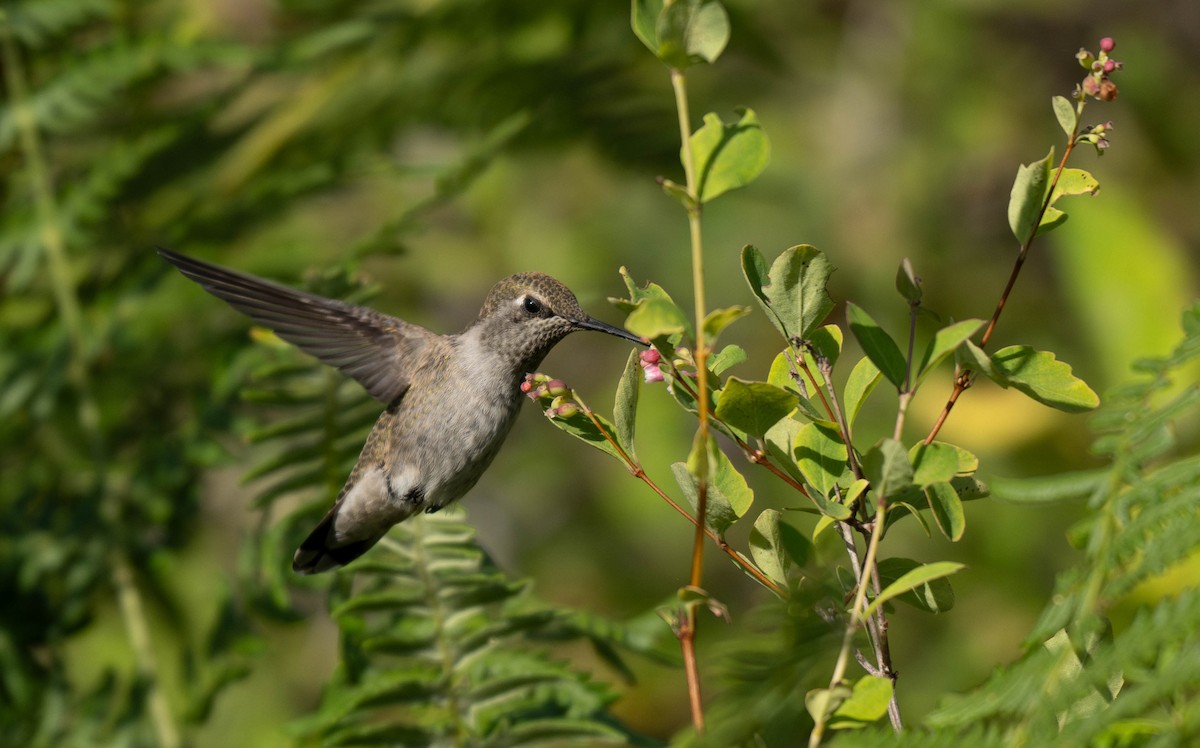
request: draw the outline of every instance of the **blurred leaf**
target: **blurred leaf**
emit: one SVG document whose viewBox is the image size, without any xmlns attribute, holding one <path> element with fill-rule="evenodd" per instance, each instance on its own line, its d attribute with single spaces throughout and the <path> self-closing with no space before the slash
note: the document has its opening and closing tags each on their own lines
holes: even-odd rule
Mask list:
<svg viewBox="0 0 1200 748">
<path fill-rule="evenodd" d="M 904 382 L 906 366 L 904 357 L 894 340 L 862 309 L 851 302 L 847 302 L 846 307 L 848 320 L 850 328 L 866 354 L 887 379 L 899 389 L 904 386 Z"/>
<path fill-rule="evenodd" d="M 1107 472 L 1103 469 L 1090 470 L 1061 473 L 1033 478 L 1018 479 L 993 477 L 989 479 L 993 496 L 999 499 L 1014 503 L 1040 504 L 1085 499 L 1102 487 Z"/>
</svg>

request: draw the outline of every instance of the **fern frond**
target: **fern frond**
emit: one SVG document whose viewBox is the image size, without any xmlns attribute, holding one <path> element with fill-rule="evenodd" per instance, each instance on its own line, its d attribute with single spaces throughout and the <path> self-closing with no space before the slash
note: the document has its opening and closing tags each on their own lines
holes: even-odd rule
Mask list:
<svg viewBox="0 0 1200 748">
<path fill-rule="evenodd" d="M 296 726 L 300 733 L 325 745 L 360 744 L 468 744 L 482 746 L 506 746 L 577 742 L 589 744 L 627 743 L 632 737 L 609 717 L 606 710 L 616 697 L 612 690 L 551 656 L 538 645 L 539 633 L 564 616 L 533 601 L 525 583 L 509 579 L 494 566 L 478 545 L 461 509 L 452 509 L 402 522 L 372 553 L 340 576 L 355 582 L 332 611 L 343 632 L 343 669 L 327 691 L 320 712 Z"/>
<path fill-rule="evenodd" d="M 7 3 L 4 9 L 5 19 L 13 36 L 28 47 L 42 48 L 52 37 L 61 37 L 87 24 L 101 20 L 111 19 L 117 12 L 116 3 L 111 0 L 29 0 L 19 3 Z"/>
<path fill-rule="evenodd" d="M 1086 553 L 1082 564 L 1060 575 L 1055 595 L 1030 637 L 1028 654 L 974 692 L 948 700 L 928 719 L 928 725 L 955 733 L 987 723 L 1007 734 L 1006 745 L 1140 745 L 1155 740 L 1164 745 L 1192 744 L 1200 735 L 1194 698 L 1200 691 L 1200 661 L 1195 652 L 1195 631 L 1200 629 L 1200 580 L 1185 582 L 1173 595 L 1138 604 L 1130 602 L 1130 593 L 1140 584 L 1196 557 L 1200 550 L 1200 456 L 1176 456 L 1179 427 L 1200 412 L 1200 386 L 1189 379 L 1188 368 L 1200 354 L 1200 304 L 1184 314 L 1185 340 L 1168 357 L 1139 363 L 1138 370 L 1150 375 L 1112 391 L 1093 423 L 1101 431 L 1095 449 L 1112 460 L 1106 474 L 1092 483 L 1088 517 L 1070 533 Z M 1104 618 L 1116 606 L 1136 606 L 1132 622 L 1113 631 Z"/>
</svg>

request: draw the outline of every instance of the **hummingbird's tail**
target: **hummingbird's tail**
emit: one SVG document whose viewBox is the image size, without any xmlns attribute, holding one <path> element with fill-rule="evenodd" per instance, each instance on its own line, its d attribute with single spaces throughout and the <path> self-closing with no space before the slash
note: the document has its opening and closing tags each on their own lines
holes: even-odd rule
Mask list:
<svg viewBox="0 0 1200 748">
<path fill-rule="evenodd" d="M 316 574 L 343 566 L 358 558 L 377 543 L 386 533 L 386 529 L 378 535 L 336 546 L 331 545 L 334 539 L 333 529 L 338 507 L 334 506 L 326 515 L 295 552 L 292 565 L 294 572 L 304 575 Z"/>
</svg>

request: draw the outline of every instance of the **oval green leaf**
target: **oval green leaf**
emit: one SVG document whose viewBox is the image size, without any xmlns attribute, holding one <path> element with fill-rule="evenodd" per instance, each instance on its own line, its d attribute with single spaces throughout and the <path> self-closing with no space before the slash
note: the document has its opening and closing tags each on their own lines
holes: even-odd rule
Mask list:
<svg viewBox="0 0 1200 748">
<path fill-rule="evenodd" d="M 870 316 L 865 310 L 851 302 L 846 302 L 847 317 L 851 330 L 866 354 L 889 381 L 899 389 L 904 386 L 905 368 L 905 359 L 896 343 Z"/>
</svg>

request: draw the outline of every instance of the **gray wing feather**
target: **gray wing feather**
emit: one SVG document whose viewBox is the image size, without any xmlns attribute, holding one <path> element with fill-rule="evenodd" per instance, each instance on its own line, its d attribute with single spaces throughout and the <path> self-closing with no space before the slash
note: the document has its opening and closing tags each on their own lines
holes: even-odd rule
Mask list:
<svg viewBox="0 0 1200 748">
<path fill-rule="evenodd" d="M 388 404 L 401 395 L 410 384 L 408 373 L 417 354 L 437 336 L 421 327 L 367 308 L 321 297 L 205 262 L 159 247 L 158 253 L 203 288 L 303 350 L 358 381 L 376 399 Z"/>
</svg>

